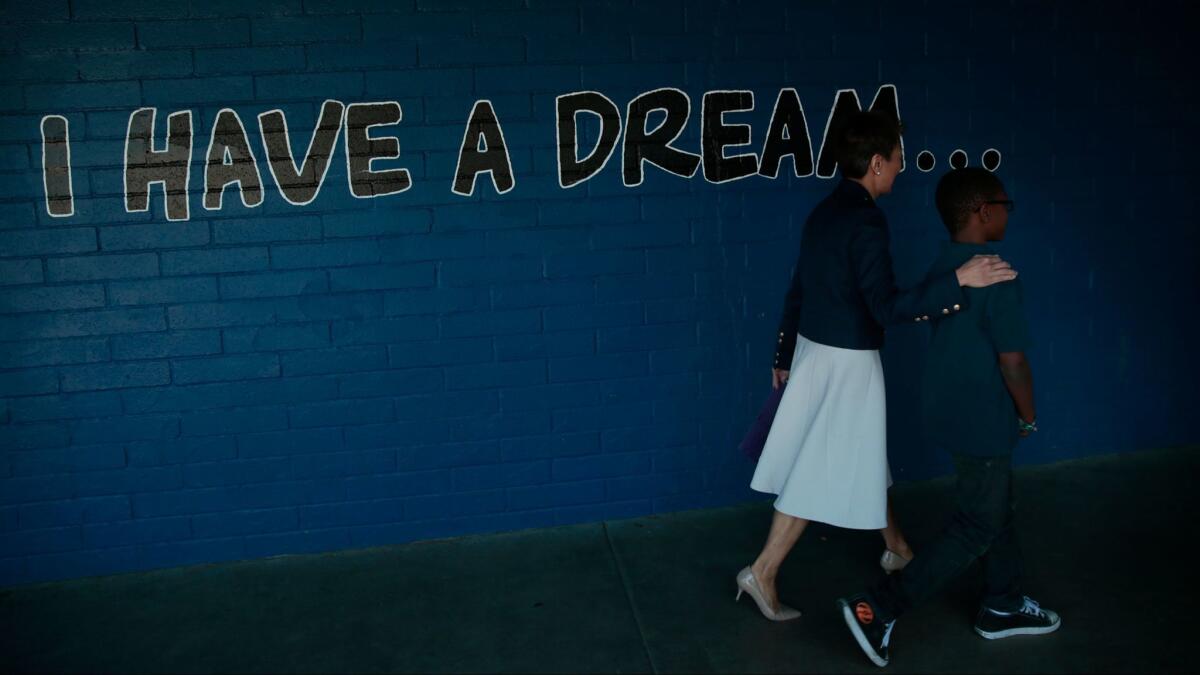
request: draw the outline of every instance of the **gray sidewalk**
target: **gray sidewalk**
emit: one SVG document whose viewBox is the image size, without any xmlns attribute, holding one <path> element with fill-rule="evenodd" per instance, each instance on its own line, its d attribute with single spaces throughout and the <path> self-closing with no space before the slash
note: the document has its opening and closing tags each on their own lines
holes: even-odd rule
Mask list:
<svg viewBox="0 0 1200 675">
<path fill-rule="evenodd" d="M 3 671 L 181 672 L 876 672 L 849 636 L 834 605 L 835 597 L 860 588 L 878 572 L 879 535 L 814 525 L 803 537 L 781 573 L 781 596 L 805 615 L 780 625 L 763 620 L 747 597 L 735 605 L 733 574 L 755 556 L 769 524 L 769 503 L 358 551 L 194 567 L 0 590 Z M 1031 595 L 1063 616 L 1063 629 L 1048 636 L 985 641 L 970 631 L 979 581 L 974 569 L 939 598 L 904 617 L 894 629 L 891 672 L 1151 672 L 1191 670 L 1187 658 L 1195 625 L 1189 540 L 1198 530 L 1200 448 L 1191 447 L 1094 458 L 1018 470 L 1018 519 Z M 941 480 L 896 486 L 896 508 L 918 555 L 947 517 L 950 481 Z"/>
</svg>

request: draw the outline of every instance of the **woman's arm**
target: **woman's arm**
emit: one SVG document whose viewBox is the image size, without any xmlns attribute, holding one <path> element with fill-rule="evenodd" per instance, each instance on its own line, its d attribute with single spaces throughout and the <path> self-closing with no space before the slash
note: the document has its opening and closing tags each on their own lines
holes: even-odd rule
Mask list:
<svg viewBox="0 0 1200 675">
<path fill-rule="evenodd" d="M 1007 263 L 996 256 L 976 256 L 953 272 L 926 281 L 916 287 L 902 290 L 896 286 L 891 260 L 887 225 L 881 213 L 876 212 L 865 222 L 858 224 L 851 241 L 851 257 L 860 290 L 873 318 L 882 326 L 923 319 L 929 316 L 957 313 L 967 306 L 966 294 L 962 290 L 962 286 L 983 287 L 1015 278 L 1016 274 Z"/>
<path fill-rule="evenodd" d="M 773 361 L 773 369 L 772 384 L 775 389 L 786 380 L 796 345 L 798 327 L 802 301 L 801 266 L 798 258 L 794 268 L 791 283 L 786 294 L 777 337 L 777 346 Z"/>
<path fill-rule="evenodd" d="M 877 323 L 883 326 L 919 320 L 926 316 L 945 314 L 960 311 L 968 303 L 955 274 L 949 273 L 927 281 L 912 289 L 902 290 L 896 286 L 889 246 L 889 236 L 886 222 L 879 212 L 865 222 L 858 224 L 851 240 L 851 259 L 858 285 L 868 309 Z"/>
</svg>

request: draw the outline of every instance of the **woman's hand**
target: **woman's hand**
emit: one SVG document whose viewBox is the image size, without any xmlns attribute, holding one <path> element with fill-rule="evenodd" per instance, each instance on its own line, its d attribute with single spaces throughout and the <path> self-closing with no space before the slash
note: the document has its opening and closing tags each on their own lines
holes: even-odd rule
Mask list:
<svg viewBox="0 0 1200 675">
<path fill-rule="evenodd" d="M 976 255 L 957 269 L 956 273 L 960 286 L 964 286 L 977 288 L 986 287 L 996 283 L 1013 280 L 1017 277 L 1017 272 L 1011 269 L 1011 265 L 996 255 Z"/>
<path fill-rule="evenodd" d="M 786 384 L 789 376 L 789 370 L 772 369 L 772 388 L 777 389 Z"/>
</svg>

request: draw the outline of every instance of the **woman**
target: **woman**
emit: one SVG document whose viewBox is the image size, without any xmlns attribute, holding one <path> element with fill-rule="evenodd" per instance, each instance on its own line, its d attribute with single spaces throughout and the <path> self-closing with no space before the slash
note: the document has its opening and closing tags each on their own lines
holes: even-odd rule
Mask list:
<svg viewBox="0 0 1200 675">
<path fill-rule="evenodd" d="M 930 314 L 958 312 L 968 303 L 961 286 L 982 287 L 1015 278 L 1016 272 L 996 256 L 977 256 L 951 273 L 904 292 L 896 288 L 888 245 L 887 221 L 874 200 L 890 191 L 902 166 L 899 123 L 878 112 L 859 112 L 848 117 L 837 137 L 838 162 L 844 179 L 810 214 L 802 236 L 801 251 L 786 298 L 772 376 L 774 387 L 786 387 L 751 483 L 754 490 L 778 495 L 769 536 L 757 560 L 737 574 L 738 597 L 747 592 L 769 620 L 789 620 L 801 613 L 778 602 L 775 579 L 781 564 L 811 519 L 850 529 L 880 529 L 887 545 L 881 564 L 888 572 L 902 567 L 912 555 L 893 518 L 886 499 L 891 480 L 886 454 L 885 393 L 879 353 L 885 325 L 926 320 Z"/>
</svg>

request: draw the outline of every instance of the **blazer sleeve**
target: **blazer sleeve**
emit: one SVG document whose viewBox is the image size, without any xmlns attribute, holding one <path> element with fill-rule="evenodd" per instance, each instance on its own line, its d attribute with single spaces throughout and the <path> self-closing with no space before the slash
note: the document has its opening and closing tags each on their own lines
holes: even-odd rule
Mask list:
<svg viewBox="0 0 1200 675">
<path fill-rule="evenodd" d="M 798 257 L 793 273 L 791 282 L 785 298 L 777 339 L 777 348 L 774 355 L 773 368 L 785 370 L 789 370 L 796 345 L 799 320 L 802 301 L 801 264 Z"/>
<path fill-rule="evenodd" d="M 967 305 L 967 298 L 959 284 L 954 272 L 925 280 L 922 284 L 907 290 L 898 289 L 895 282 L 889 247 L 889 235 L 886 221 L 881 212 L 875 212 L 857 226 L 851 240 L 851 260 L 859 287 L 870 314 L 882 326 L 924 320 L 931 316 L 951 314 L 963 310 Z"/>
</svg>

